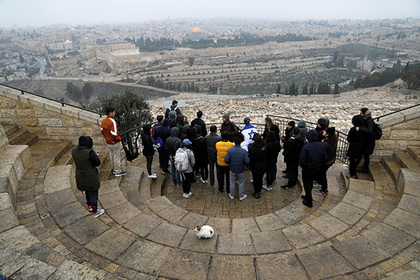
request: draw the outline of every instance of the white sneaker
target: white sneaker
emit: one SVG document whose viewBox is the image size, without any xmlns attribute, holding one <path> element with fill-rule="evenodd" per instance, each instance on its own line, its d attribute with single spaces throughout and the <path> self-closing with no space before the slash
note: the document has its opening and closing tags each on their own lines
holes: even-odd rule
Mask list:
<svg viewBox="0 0 420 280">
<path fill-rule="evenodd" d="M 234 195 L 233 197 L 230 193 L 228 194 L 229 198 L 233 200 L 234 199 Z"/>
<path fill-rule="evenodd" d="M 202 178 L 200 178 L 200 181 L 204 184 L 207 182 Z"/>
<path fill-rule="evenodd" d="M 188 198 L 192 196 L 192 192 L 187 193 L 189 194 L 185 194 L 185 198 Z"/>
<path fill-rule="evenodd" d="M 271 191 L 272 189 L 272 187 L 268 187 L 265 183 L 262 187 L 264 189 L 268 191 Z"/>
<path fill-rule="evenodd" d="M 241 201 L 247 198 L 247 196 L 245 193 L 243 196 L 238 199 Z"/>
<path fill-rule="evenodd" d="M 150 179 L 154 179 L 158 177 L 157 176 L 154 172 L 154 174 L 148 175 L 149 180 Z"/>
</svg>

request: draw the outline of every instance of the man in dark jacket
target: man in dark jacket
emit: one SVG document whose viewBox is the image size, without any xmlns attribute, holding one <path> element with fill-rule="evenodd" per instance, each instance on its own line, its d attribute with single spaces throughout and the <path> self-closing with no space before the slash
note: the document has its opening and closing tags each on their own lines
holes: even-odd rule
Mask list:
<svg viewBox="0 0 420 280">
<path fill-rule="evenodd" d="M 180 115 L 182 114 L 179 108 L 178 107 L 178 102 L 177 100 L 173 100 L 171 105 L 169 109 L 168 107 L 165 113 L 165 118 L 169 120 L 169 119 L 173 118 L 176 119 L 178 115 Z"/>
<path fill-rule="evenodd" d="M 143 146 L 143 154 L 146 158 L 147 164 L 148 178 L 151 179 L 157 178 L 157 177 L 156 173 L 152 173 L 151 166 L 152 168 L 153 156 L 155 152 L 155 151 L 153 147 L 153 141 L 151 137 L 151 126 L 150 124 L 147 124 L 143 125 L 143 133 L 141 137 Z"/>
<path fill-rule="evenodd" d="M 229 197 L 234 200 L 235 192 L 235 182 L 238 181 L 239 196 L 239 200 L 243 200 L 248 197 L 244 192 L 245 170 L 245 166 L 249 165 L 250 161 L 246 151 L 240 146 L 244 138 L 240 132 L 236 132 L 234 136 L 234 140 L 235 146 L 229 149 L 224 159 L 225 163 L 229 164 L 230 170 L 230 190 Z"/>
<path fill-rule="evenodd" d="M 97 217 L 103 214 L 106 211 L 103 209 L 97 209 L 98 196 L 98 192 L 100 185 L 97 166 L 101 165 L 100 164 L 100 160 L 97 153 L 92 149 L 93 145 L 93 139 L 89 136 L 81 136 L 79 139 L 79 145 L 73 149 L 72 156 L 76 166 L 76 180 L 77 188 L 82 191 L 85 191 L 85 194 L 88 207 L 88 211 L 92 212 L 93 216 Z"/>
<path fill-rule="evenodd" d="M 171 164 L 171 174 L 173 185 L 177 185 L 175 184 L 181 185 L 181 183 L 180 172 L 176 170 L 175 165 L 174 158 L 177 150 L 182 146 L 182 142 L 180 138 L 179 139 L 180 131 L 178 127 L 173 127 L 171 130 L 171 135 L 166 141 L 166 142 L 165 146 L 169 153 Z"/>
<path fill-rule="evenodd" d="M 165 147 L 166 141 L 170 136 L 171 131 L 169 127 L 169 121 L 168 119 L 164 119 L 162 126 L 158 127 L 157 130 L 156 136 L 161 138 L 161 139 L 163 143 L 163 147 L 162 149 L 158 151 L 160 164 L 162 168 L 162 174 L 165 175 L 169 174 L 168 166 L 169 162 L 169 153 Z"/>
<path fill-rule="evenodd" d="M 366 143 L 365 148 L 363 152 L 364 163 L 363 168 L 361 171 L 363 173 L 369 173 L 369 170 L 370 156 L 373 153 L 375 145 L 375 138 L 373 137 L 374 123 L 373 119 L 372 119 L 370 110 L 367 108 L 363 108 L 359 111 L 364 120 L 364 125 L 360 127 L 359 126 L 359 131 L 363 133 L 365 135 L 367 144 Z"/>
<path fill-rule="evenodd" d="M 202 116 L 203 114 L 201 110 L 197 112 L 197 118 L 192 121 L 191 123 L 191 127 L 198 126 L 202 127 L 201 128 L 201 134 L 203 137 L 207 135 L 207 131 L 205 123 L 202 119 Z"/>
<path fill-rule="evenodd" d="M 266 178 L 267 184 L 263 184 L 263 188 L 268 191 L 272 190 L 272 185 L 276 177 L 278 156 L 281 149 L 280 143 L 276 138 L 276 134 L 274 131 L 270 131 L 267 133 L 266 142 L 267 157 L 266 160 Z"/>
<path fill-rule="evenodd" d="M 302 195 L 303 204 L 309 207 L 313 207 L 312 191 L 313 185 L 313 181 L 317 179 L 320 172 L 321 166 L 326 163 L 328 157 L 324 144 L 318 141 L 319 139 L 319 133 L 315 130 L 309 130 L 306 136 L 309 143 L 303 146 L 302 150 L 300 155 L 299 164 L 302 168 L 302 178 L 304 186 L 305 194 L 306 195 Z"/>
<path fill-rule="evenodd" d="M 304 141 L 300 134 L 300 130 L 299 127 L 295 127 L 292 132 L 292 136 L 285 142 L 283 156 L 284 154 L 284 160 L 287 166 L 288 174 L 288 183 L 281 187 L 289 190 L 295 186 L 297 181 L 298 176 L 298 172 L 299 160 L 302 148 L 304 144 Z"/>
<path fill-rule="evenodd" d="M 213 124 L 210 128 L 210 134 L 205 136 L 205 141 L 207 149 L 207 153 L 210 170 L 209 169 L 210 175 L 210 185 L 214 185 L 215 178 L 214 174 L 215 166 L 217 163 L 217 153 L 216 148 L 215 146 L 217 142 L 222 141 L 222 138 L 218 135 L 216 134 L 217 130 L 217 127 Z"/>
<path fill-rule="evenodd" d="M 240 130 L 238 128 L 233 122 L 230 121 L 230 117 L 228 114 L 224 114 L 222 120 L 223 121 L 221 126 L 220 133 L 227 132 L 229 135 L 229 141 L 233 142 L 233 135 Z"/>
<path fill-rule="evenodd" d="M 366 149 L 367 141 L 366 134 L 360 131 L 360 127 L 364 125 L 364 120 L 361 115 L 357 115 L 352 118 L 352 122 L 353 126 L 349 131 L 347 138 L 349 145 L 348 152 L 347 150 L 347 155 L 349 158 L 349 171 L 350 173 L 346 176 L 349 178 L 356 178 L 356 169 L 359 164 Z"/>
</svg>

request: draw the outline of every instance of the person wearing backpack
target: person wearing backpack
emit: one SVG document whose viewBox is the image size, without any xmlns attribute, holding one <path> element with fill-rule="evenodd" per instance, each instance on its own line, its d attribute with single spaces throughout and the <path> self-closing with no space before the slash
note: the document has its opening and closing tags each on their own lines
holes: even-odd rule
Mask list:
<svg viewBox="0 0 420 280">
<path fill-rule="evenodd" d="M 362 170 L 359 172 L 368 174 L 369 172 L 370 155 L 372 155 L 374 150 L 375 144 L 374 132 L 375 124 L 371 116 L 371 111 L 367 108 L 361 108 L 360 113 L 364 120 L 364 125 L 359 127 L 356 127 L 356 131 L 357 130 L 364 134 L 366 138 L 366 144 L 363 153 L 364 162 Z"/>
<path fill-rule="evenodd" d="M 178 149 L 175 155 L 175 160 L 176 169 L 181 173 L 183 192 L 183 197 L 188 198 L 192 195 L 191 188 L 191 184 L 193 180 L 194 175 L 193 170 L 195 163 L 195 159 L 194 154 L 192 150 L 192 142 L 188 139 L 184 139 L 182 143 L 183 143 L 182 147 Z"/>
<path fill-rule="evenodd" d="M 181 184 L 180 175 L 179 171 L 176 170 L 175 165 L 174 158 L 177 150 L 182 146 L 182 142 L 180 138 L 179 139 L 180 131 L 178 127 L 173 127 L 171 130 L 171 135 L 166 141 L 165 147 L 168 150 L 171 163 L 171 174 L 173 185 L 179 185 Z"/>
<path fill-rule="evenodd" d="M 168 169 L 169 161 L 169 153 L 165 146 L 167 138 L 169 138 L 171 131 L 169 128 L 169 121 L 168 119 L 164 119 L 162 126 L 158 127 L 157 129 L 155 145 L 158 145 L 157 149 L 159 154 L 159 161 L 161 165 L 162 171 L 161 171 L 163 175 L 166 175 L 170 173 Z"/>
<path fill-rule="evenodd" d="M 147 162 L 147 166 L 148 178 L 151 179 L 157 178 L 157 177 L 156 173 L 152 173 L 152 168 L 153 156 L 155 152 L 154 148 L 153 147 L 153 142 L 151 136 L 151 126 L 150 124 L 147 124 L 143 125 L 143 132 L 141 136 L 143 147 L 143 154 L 146 158 Z"/>
<path fill-rule="evenodd" d="M 172 118 L 176 120 L 178 115 L 182 115 L 181 111 L 180 110 L 177 106 L 178 106 L 178 102 L 177 100 L 173 100 L 171 105 L 169 109 L 168 107 L 165 113 L 165 117 L 166 119 L 170 119 Z"/>
</svg>

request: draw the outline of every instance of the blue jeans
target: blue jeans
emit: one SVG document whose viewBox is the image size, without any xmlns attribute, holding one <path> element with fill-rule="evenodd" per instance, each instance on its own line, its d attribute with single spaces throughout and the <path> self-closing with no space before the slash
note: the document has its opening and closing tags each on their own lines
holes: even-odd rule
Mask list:
<svg viewBox="0 0 420 280">
<path fill-rule="evenodd" d="M 180 174 L 180 172 L 176 170 L 175 165 L 175 163 L 173 159 L 171 159 L 171 177 L 173 182 L 179 184 L 181 183 Z"/>
<path fill-rule="evenodd" d="M 169 159 L 169 152 L 167 150 L 163 149 L 159 151 L 158 150 L 159 156 L 159 161 L 161 165 L 163 173 L 164 172 L 169 173 L 168 167 Z"/>
<path fill-rule="evenodd" d="M 276 175 L 276 166 L 275 164 L 271 166 L 269 165 L 266 166 L 266 176 L 267 186 L 271 186 L 273 183 L 275 179 Z"/>
</svg>

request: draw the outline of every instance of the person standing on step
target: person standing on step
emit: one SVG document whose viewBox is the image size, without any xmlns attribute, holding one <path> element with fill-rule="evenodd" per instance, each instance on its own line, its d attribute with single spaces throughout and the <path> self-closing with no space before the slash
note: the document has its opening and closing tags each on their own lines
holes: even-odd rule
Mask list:
<svg viewBox="0 0 420 280">
<path fill-rule="evenodd" d="M 366 135 L 357 128 L 359 128 L 364 125 L 364 120 L 361 115 L 357 115 L 352 118 L 352 122 L 353 126 L 349 131 L 347 138 L 348 144 L 349 142 L 349 147 L 347 153 L 348 158 L 349 156 L 349 174 L 345 175 L 349 178 L 357 178 L 356 173 L 356 169 L 361 161 L 364 152 L 366 148 Z"/>
<path fill-rule="evenodd" d="M 229 149 L 224 159 L 225 163 L 229 164 L 230 172 L 230 187 L 229 198 L 234 199 L 235 195 L 235 186 L 236 180 L 238 183 L 238 192 L 240 201 L 244 200 L 248 196 L 244 193 L 245 171 L 245 166 L 249 165 L 249 158 L 246 150 L 245 150 L 240 146 L 243 141 L 243 135 L 239 132 L 234 133 L 234 140 L 235 146 Z"/>
<path fill-rule="evenodd" d="M 252 125 L 250 123 L 250 119 L 249 117 L 245 117 L 244 120 L 245 127 L 242 129 L 241 133 L 243 134 L 244 138 L 244 142 L 242 143 L 243 147 L 244 148 L 248 151 L 249 148 L 253 142 L 253 134 L 254 136 L 257 132 L 256 128 Z"/>
<path fill-rule="evenodd" d="M 169 161 L 169 153 L 167 149 L 165 148 L 166 140 L 170 137 L 171 131 L 169 127 L 169 120 L 165 118 L 161 126 L 157 128 L 157 134 L 156 132 L 157 139 L 160 138 L 162 143 L 162 148 L 158 149 L 159 156 L 159 160 L 161 164 L 162 169 L 161 171 L 163 175 L 166 175 L 170 173 L 168 169 Z"/>
<path fill-rule="evenodd" d="M 296 186 L 298 175 L 299 160 L 302 148 L 304 145 L 304 141 L 300 133 L 299 127 L 295 127 L 292 132 L 292 136 L 285 142 L 283 154 L 285 163 L 286 163 L 288 172 L 288 183 L 280 187 L 289 190 Z"/>
<path fill-rule="evenodd" d="M 169 108 L 168 107 L 165 113 L 165 118 L 169 120 L 171 119 L 175 119 L 176 120 L 178 115 L 183 115 L 178 107 L 178 101 L 173 99 L 172 104 Z"/>
<path fill-rule="evenodd" d="M 324 196 L 328 195 L 328 187 L 327 172 L 330 167 L 334 164 L 336 157 L 336 153 L 338 140 L 337 136 L 335 132 L 335 127 L 329 127 L 323 131 L 324 140 L 322 142 L 325 146 L 327 153 L 328 158 L 326 163 L 321 166 L 321 171 L 319 176 L 319 180 L 318 180 L 321 185 L 321 190 L 314 190 L 315 194 L 319 195 Z"/>
<path fill-rule="evenodd" d="M 253 135 L 253 142 L 249 148 L 250 168 L 252 175 L 253 179 L 254 193 L 251 195 L 256 198 L 261 198 L 261 193 L 263 182 L 263 178 L 266 168 L 266 159 L 267 153 L 266 149 L 265 144 L 260 134 L 257 133 Z"/>
<path fill-rule="evenodd" d="M 170 160 L 171 164 L 171 173 L 172 181 L 173 185 L 181 185 L 180 173 L 176 170 L 175 165 L 174 158 L 177 150 L 182 146 L 182 142 L 180 138 L 179 139 L 180 131 L 178 127 L 173 127 L 171 130 L 171 137 L 167 138 L 165 146 L 169 153 Z"/>
<path fill-rule="evenodd" d="M 92 212 L 92 214 L 95 218 L 101 215 L 106 211 L 103 209 L 98 209 L 98 191 L 100 187 L 98 172 L 97 168 L 101 163 L 97 153 L 93 149 L 93 139 L 89 136 L 80 136 L 79 141 L 79 145 L 73 149 L 72 153 L 72 157 L 75 163 L 76 167 L 76 180 L 77 188 L 81 191 L 85 191 L 86 202 L 88 206 L 88 211 Z"/>
<path fill-rule="evenodd" d="M 146 157 L 147 165 L 148 178 L 151 179 L 157 178 L 157 177 L 156 173 L 152 173 L 152 166 L 153 158 L 155 151 L 154 147 L 153 146 L 153 141 L 151 135 L 151 128 L 152 130 L 151 124 L 147 124 L 143 125 L 143 132 L 141 136 L 143 146 L 143 150 L 142 152 L 145 157 Z"/>
<path fill-rule="evenodd" d="M 365 148 L 363 152 L 363 156 L 364 162 L 363 167 L 361 171 L 363 173 L 369 173 L 370 155 L 372 155 L 375 147 L 375 139 L 373 135 L 374 127 L 374 122 L 371 116 L 371 111 L 367 108 L 361 108 L 360 113 L 364 120 L 364 125 L 360 127 L 359 126 L 359 131 L 365 134 L 366 139 L 367 141 L 367 145 L 365 145 Z"/>
<path fill-rule="evenodd" d="M 106 110 L 107 117 L 103 119 L 101 127 L 101 132 L 106 140 L 106 144 L 108 148 L 109 152 L 109 156 L 112 166 L 112 171 L 115 176 L 121 176 L 126 175 L 126 172 L 122 170 L 121 165 L 121 151 L 123 148 L 121 141 L 121 137 L 118 130 L 117 124 L 114 118 L 116 114 L 115 109 L 109 106 Z"/>
<path fill-rule="evenodd" d="M 194 154 L 192 150 L 192 142 L 188 139 L 187 138 L 183 140 L 183 144 L 182 148 L 186 154 L 186 155 L 188 159 L 188 166 L 185 171 L 181 172 L 182 183 L 183 191 L 183 197 L 185 198 L 189 198 L 192 194 L 191 189 L 191 185 L 193 180 L 194 174 L 195 158 Z"/>
<path fill-rule="evenodd" d="M 197 113 L 197 118 L 194 119 L 191 123 L 191 127 L 198 126 L 202 127 L 201 128 L 201 135 L 204 137 L 208 134 L 207 131 L 206 125 L 204 121 L 202 119 L 203 114 L 201 110 L 200 109 Z"/>
<path fill-rule="evenodd" d="M 312 192 L 313 184 L 314 179 L 318 179 L 321 168 L 327 161 L 327 154 L 324 143 L 319 142 L 319 133 L 315 130 L 310 130 L 307 134 L 307 139 L 309 143 L 303 146 L 302 150 L 300 155 L 299 164 L 302 168 L 302 178 L 304 187 L 305 195 L 301 196 L 303 200 L 302 203 L 309 207 L 313 206 Z"/>
<path fill-rule="evenodd" d="M 266 142 L 266 148 L 267 152 L 266 163 L 266 184 L 263 185 L 263 188 L 268 191 L 272 190 L 272 185 L 276 177 L 277 164 L 278 156 L 281 150 L 280 143 L 276 138 L 276 134 L 274 131 L 270 131 L 267 133 Z"/>
<path fill-rule="evenodd" d="M 224 190 L 224 184 L 226 180 L 226 190 L 229 194 L 230 190 L 230 181 L 229 174 L 230 170 L 229 168 L 229 164 L 224 161 L 225 155 L 226 157 L 227 152 L 230 148 L 235 147 L 233 143 L 229 141 L 229 135 L 231 135 L 227 132 L 222 132 L 221 135 L 222 141 L 217 142 L 215 146 L 216 147 L 217 157 L 217 177 L 219 189 L 219 190 L 222 194 Z"/>
<path fill-rule="evenodd" d="M 214 174 L 215 166 L 217 167 L 217 158 L 216 143 L 223 140 L 220 136 L 216 134 L 217 130 L 217 127 L 213 124 L 210 128 L 210 134 L 205 136 L 205 141 L 207 150 L 207 154 L 209 165 L 209 173 L 210 185 L 214 186 L 215 178 Z"/>
</svg>

